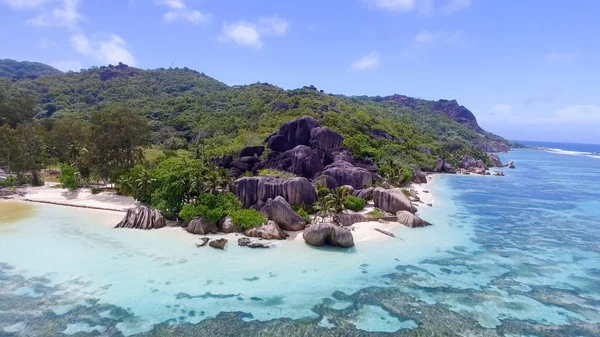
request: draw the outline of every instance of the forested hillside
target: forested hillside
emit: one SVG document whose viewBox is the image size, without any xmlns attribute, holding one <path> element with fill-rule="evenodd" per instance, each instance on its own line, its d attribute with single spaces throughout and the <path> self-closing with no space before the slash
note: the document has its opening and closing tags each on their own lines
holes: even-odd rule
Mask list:
<svg viewBox="0 0 600 337">
<path fill-rule="evenodd" d="M 59 75 L 63 73 L 59 70 L 46 64 L 35 62 L 23 61 L 21 62 L 9 59 L 0 59 L 0 77 L 12 78 L 13 79 L 32 78 L 36 78 L 40 76 L 47 75 Z"/>
<path fill-rule="evenodd" d="M 454 101 L 429 101 L 402 96 L 378 97 L 352 97 L 326 94 L 311 86 L 289 91 L 284 90 L 273 85 L 260 83 L 250 85 L 230 87 L 201 73 L 187 69 L 171 69 L 141 70 L 122 65 L 94 68 L 82 72 L 3 82 L 5 97 L 31 96 L 37 103 L 35 116 L 47 124 L 66 116 L 76 116 L 87 120 L 93 111 L 121 108 L 130 109 L 149 119 L 153 132 L 152 144 L 165 149 L 193 149 L 209 156 L 237 153 L 242 146 L 261 144 L 264 137 L 278 128 L 280 123 L 305 115 L 313 116 L 326 126 L 342 134 L 345 138 L 344 144 L 359 158 L 369 157 L 377 161 L 391 159 L 406 164 L 414 163 L 431 170 L 437 157 L 462 147 L 493 151 L 506 151 L 510 142 L 481 130 L 471 112 Z"/>
</svg>

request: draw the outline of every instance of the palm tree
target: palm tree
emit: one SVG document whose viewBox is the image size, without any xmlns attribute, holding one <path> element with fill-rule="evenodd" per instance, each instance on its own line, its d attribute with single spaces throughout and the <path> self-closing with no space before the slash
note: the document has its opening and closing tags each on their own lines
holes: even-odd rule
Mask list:
<svg viewBox="0 0 600 337">
<path fill-rule="evenodd" d="M 130 177 L 122 176 L 117 179 L 116 185 L 115 189 L 116 188 L 117 192 L 123 195 L 132 195 L 134 191 L 134 188 L 132 180 Z"/>
<path fill-rule="evenodd" d="M 137 199 L 143 203 L 150 203 L 151 196 L 155 189 L 156 181 L 148 171 L 143 171 L 138 179 L 135 180 L 134 191 L 137 196 Z"/>
</svg>

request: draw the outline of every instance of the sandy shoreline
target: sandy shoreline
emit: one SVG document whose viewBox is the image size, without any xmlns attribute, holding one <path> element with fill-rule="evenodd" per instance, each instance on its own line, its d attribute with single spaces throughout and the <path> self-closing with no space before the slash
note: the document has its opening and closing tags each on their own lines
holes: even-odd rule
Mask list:
<svg viewBox="0 0 600 337">
<path fill-rule="evenodd" d="M 106 220 L 112 222 L 108 225 L 114 226 L 120 213 L 114 212 L 124 212 L 129 208 L 139 205 L 132 197 L 118 195 L 113 192 L 104 192 L 97 194 L 92 194 L 90 189 L 72 190 L 57 188 L 50 184 L 40 187 L 30 187 L 19 190 L 20 194 L 4 198 L 8 200 L 48 204 L 86 209 L 95 213 L 112 212 L 111 216 Z M 355 243 L 368 242 L 387 240 L 392 238 L 376 230 L 377 229 L 392 232 L 401 224 L 395 222 L 381 221 L 383 222 L 371 221 L 353 224 L 352 231 Z M 430 189 L 436 177 L 435 173 L 427 176 L 428 182 L 424 184 L 411 184 L 408 189 L 413 190 L 422 202 L 414 204 L 421 208 L 434 203 L 434 198 Z M 288 240 L 294 241 L 303 240 L 301 231 L 299 232 L 288 232 L 289 236 Z M 372 200 L 361 213 L 365 214 L 374 209 Z M 167 228 L 160 231 L 171 231 L 171 235 L 174 228 Z M 188 233 L 179 228 L 180 233 Z"/>
</svg>

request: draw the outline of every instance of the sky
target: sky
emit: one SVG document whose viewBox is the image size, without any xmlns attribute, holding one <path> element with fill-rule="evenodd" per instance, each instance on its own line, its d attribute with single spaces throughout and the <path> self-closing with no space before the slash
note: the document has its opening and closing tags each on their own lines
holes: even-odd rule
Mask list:
<svg viewBox="0 0 600 337">
<path fill-rule="evenodd" d="M 600 0 L 314 0 L 292 1 L 248 0 L 0 0 L 0 58 L 44 62 L 64 71 L 122 62 L 139 68 L 184 67 L 195 69 L 230 85 L 267 82 L 289 90 L 311 84 L 329 93 L 352 95 L 382 95 L 400 94 L 428 99 L 455 99 L 474 113 L 482 127 L 509 139 L 591 143 L 600 143 L 600 24 L 598 20 Z"/>
</svg>

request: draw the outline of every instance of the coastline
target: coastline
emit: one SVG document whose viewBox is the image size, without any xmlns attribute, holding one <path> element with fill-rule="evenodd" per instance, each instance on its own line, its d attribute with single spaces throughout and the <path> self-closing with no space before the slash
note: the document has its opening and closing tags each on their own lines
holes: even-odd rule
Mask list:
<svg viewBox="0 0 600 337">
<path fill-rule="evenodd" d="M 83 189 L 73 190 L 57 188 L 50 184 L 38 187 L 29 187 L 17 190 L 21 193 L 1 198 L 8 200 L 68 207 L 99 212 L 117 212 L 124 213 L 128 209 L 140 205 L 131 197 L 118 195 L 113 192 L 102 192 L 98 194 L 92 194 L 90 189 Z M 378 231 L 377 229 L 392 232 L 402 225 L 397 222 L 389 221 L 368 221 L 353 224 L 350 228 L 354 238 L 355 243 L 368 242 L 379 242 L 393 238 Z M 421 184 L 411 183 L 407 188 L 415 193 L 421 201 L 413 202 L 418 208 L 428 207 L 428 204 L 434 205 L 434 197 L 431 189 L 438 175 L 437 173 L 429 173 L 427 177 L 427 183 Z M 288 232 L 289 236 L 288 241 L 302 240 L 302 231 Z M 366 208 L 360 213 L 364 214 L 375 208 L 370 200 Z M 221 233 L 214 237 L 223 237 Z M 110 217 L 111 221 L 115 222 L 114 217 Z M 112 222 L 106 225 L 115 226 Z"/>
</svg>

